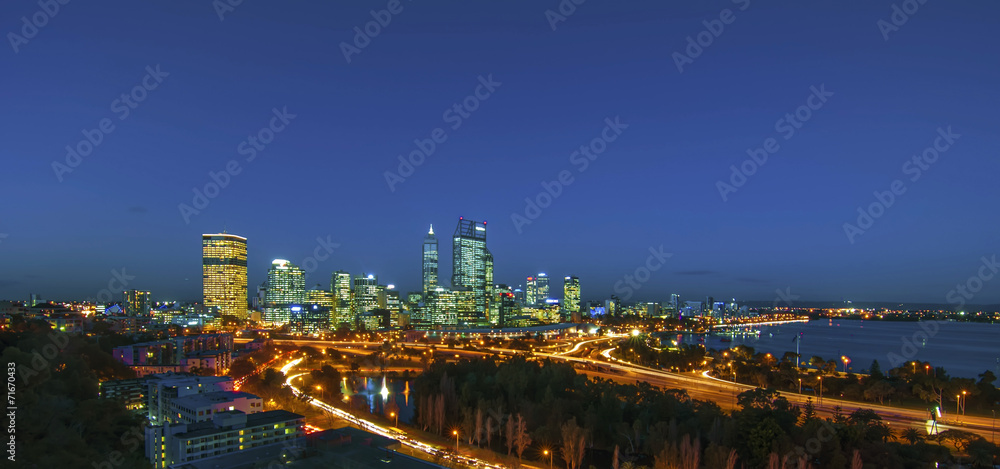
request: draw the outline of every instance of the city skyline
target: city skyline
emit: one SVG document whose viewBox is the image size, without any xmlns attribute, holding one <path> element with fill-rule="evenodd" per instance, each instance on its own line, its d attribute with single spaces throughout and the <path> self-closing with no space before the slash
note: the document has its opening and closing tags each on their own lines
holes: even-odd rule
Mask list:
<svg viewBox="0 0 1000 469">
<path fill-rule="evenodd" d="M 669 294 L 768 301 L 781 289 L 803 299 L 945 303 L 1000 252 L 1000 223 L 984 207 L 999 194 L 990 177 L 1000 171 L 996 86 L 1000 73 L 994 61 L 997 5 L 923 5 L 901 26 L 892 22 L 891 3 L 762 7 L 754 2 L 721 1 L 707 4 L 586 4 L 555 23 L 538 4 L 406 6 L 367 46 L 345 56 L 344 49 L 386 4 L 285 6 L 244 4 L 221 16 L 203 5 L 143 4 L 64 9 L 26 42 L 11 45 L 4 59 L 16 73 L 3 77 L 10 104 L 2 122 L 8 136 L 3 166 L 8 194 L 26 194 L 0 211 L 0 298 L 95 298 L 104 290 L 147 289 L 157 298 L 197 300 L 202 286 L 192 238 L 225 230 L 251 238 L 247 284 L 260 285 L 272 259 L 287 259 L 307 270 L 307 285 L 324 284 L 331 271 L 375 272 L 404 291 L 421 290 L 415 244 L 431 222 L 447 228 L 456 215 L 489 221 L 496 283 L 520 284 L 527 275 L 580 276 L 588 299 L 615 294 L 614 284 L 644 266 L 651 249 L 673 254 L 633 294 L 632 301 L 665 299 Z M 987 286 L 961 300 L 969 304 L 999 304 L 1000 290 Z M 33 17 L 37 4 L 0 6 L 6 18 Z M 7 29 L 22 35 L 20 21 L 12 20 Z M 736 20 L 720 24 L 724 9 Z"/>
</svg>

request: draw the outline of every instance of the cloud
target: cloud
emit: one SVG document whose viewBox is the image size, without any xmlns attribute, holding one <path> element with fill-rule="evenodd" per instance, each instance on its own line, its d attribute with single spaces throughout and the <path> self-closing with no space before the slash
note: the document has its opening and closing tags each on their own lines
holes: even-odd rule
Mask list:
<svg viewBox="0 0 1000 469">
<path fill-rule="evenodd" d="M 0 288 L 4 288 L 16 286 L 16 285 L 20 284 L 20 282 L 16 280 L 0 279 Z"/>
<path fill-rule="evenodd" d="M 695 276 L 712 275 L 719 274 L 719 272 L 710 270 L 692 270 L 690 271 L 681 271 L 675 272 L 676 275 Z"/>
<path fill-rule="evenodd" d="M 764 279 L 752 278 L 745 277 L 744 277 L 737 278 L 737 281 L 747 283 L 762 284 L 767 283 L 770 281 Z"/>
</svg>

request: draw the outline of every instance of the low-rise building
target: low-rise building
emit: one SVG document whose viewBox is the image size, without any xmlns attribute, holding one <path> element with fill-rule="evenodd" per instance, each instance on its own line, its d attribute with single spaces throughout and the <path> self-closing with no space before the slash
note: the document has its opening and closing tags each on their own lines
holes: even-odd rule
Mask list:
<svg viewBox="0 0 1000 469">
<path fill-rule="evenodd" d="M 251 454 L 256 453 L 268 458 L 276 452 L 281 460 L 281 452 L 289 451 L 300 454 L 305 446 L 304 429 L 305 417 L 282 409 L 250 414 L 234 410 L 214 414 L 211 420 L 187 424 L 154 425 L 145 429 L 145 455 L 156 468 L 178 467 L 191 463 L 194 467 L 212 467 L 221 469 L 240 467 Z"/>
</svg>

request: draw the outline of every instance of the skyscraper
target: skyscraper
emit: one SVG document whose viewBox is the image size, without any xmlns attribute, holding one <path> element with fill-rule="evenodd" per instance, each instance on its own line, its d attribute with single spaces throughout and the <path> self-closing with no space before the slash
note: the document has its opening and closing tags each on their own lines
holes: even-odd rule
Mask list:
<svg viewBox="0 0 1000 469">
<path fill-rule="evenodd" d="M 359 315 L 370 311 L 379 308 L 379 294 L 380 288 L 378 284 L 378 277 L 372 274 L 365 276 L 355 276 L 353 280 L 353 291 L 354 313 Z"/>
<path fill-rule="evenodd" d="M 146 291 L 130 290 L 123 292 L 123 307 L 125 316 L 145 316 L 149 315 L 152 308 L 152 304 L 150 298 L 150 292 Z"/>
<path fill-rule="evenodd" d="M 546 304 L 546 300 L 550 298 L 549 279 L 546 273 L 539 273 L 535 279 L 536 285 L 536 306 L 543 306 Z"/>
<path fill-rule="evenodd" d="M 575 313 L 580 311 L 580 299 L 581 295 L 579 278 L 574 276 L 567 276 L 564 279 L 563 291 L 564 289 L 562 308 L 568 313 Z"/>
<path fill-rule="evenodd" d="M 353 326 L 351 283 L 351 278 L 349 273 L 345 271 L 337 271 L 332 274 L 331 281 L 331 289 L 335 297 L 335 312 L 332 317 L 330 327 L 335 329 L 345 324 L 349 326 Z"/>
<path fill-rule="evenodd" d="M 268 273 L 268 287 L 265 300 L 265 321 L 274 324 L 287 324 L 291 317 L 291 309 L 293 305 L 300 306 L 304 303 L 306 298 L 305 285 L 305 271 L 297 266 L 284 259 L 274 259 Z"/>
<path fill-rule="evenodd" d="M 433 231 L 433 227 L 431 224 L 430 229 L 423 242 L 422 257 L 422 272 L 423 292 L 425 296 L 428 292 L 434 290 L 438 283 L 438 241 Z"/>
<path fill-rule="evenodd" d="M 537 280 L 534 276 L 529 276 L 526 280 L 526 286 L 524 302 L 525 306 L 532 306 L 536 305 L 537 301 Z"/>
<path fill-rule="evenodd" d="M 247 318 L 247 238 L 223 233 L 221 234 L 203 234 L 203 299 L 205 307 L 209 310 L 215 309 L 221 314 L 231 315 L 241 319 Z"/>
<path fill-rule="evenodd" d="M 492 292 L 492 280 L 493 258 L 486 246 L 486 222 L 479 223 L 460 217 L 459 222 L 453 236 L 453 262 L 452 287 L 456 289 L 466 289 L 472 292 L 476 311 L 483 314 L 487 311 L 490 296 Z"/>
</svg>

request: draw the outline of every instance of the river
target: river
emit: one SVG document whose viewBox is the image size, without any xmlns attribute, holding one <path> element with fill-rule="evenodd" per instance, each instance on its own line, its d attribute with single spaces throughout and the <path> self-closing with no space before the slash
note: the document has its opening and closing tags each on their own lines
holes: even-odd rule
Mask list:
<svg viewBox="0 0 1000 469">
<path fill-rule="evenodd" d="M 814 356 L 838 360 L 838 370 L 844 370 L 840 356 L 849 357 L 848 371 L 865 373 L 876 358 L 884 372 L 901 362 L 915 360 L 928 362 L 934 367 L 943 366 L 951 376 L 973 378 L 989 369 L 1000 378 L 1000 324 L 941 321 L 925 323 L 914 322 L 876 321 L 825 319 L 808 322 L 759 327 L 760 335 L 733 336 L 731 342 L 723 342 L 723 336 L 713 335 L 705 338 L 705 346 L 720 350 L 742 344 L 752 347 L 759 352 L 768 352 L 779 358 L 787 351 L 796 351 L 795 334 L 803 333 L 799 351 L 804 362 Z M 697 343 L 699 336 L 683 335 L 680 342 Z M 677 340 L 671 334 L 667 338 Z"/>
</svg>

